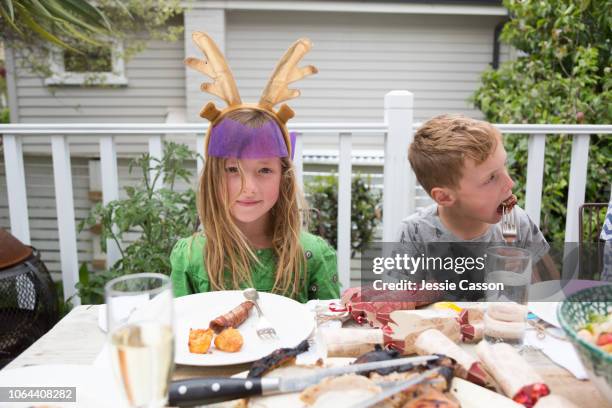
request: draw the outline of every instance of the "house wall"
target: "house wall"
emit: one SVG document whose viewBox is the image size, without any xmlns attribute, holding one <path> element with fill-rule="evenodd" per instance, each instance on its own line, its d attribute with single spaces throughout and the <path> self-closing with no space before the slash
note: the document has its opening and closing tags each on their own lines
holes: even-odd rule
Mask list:
<svg viewBox="0 0 612 408">
<path fill-rule="evenodd" d="M 503 18 L 499 16 L 466 16 L 432 15 L 249 11 L 230 11 L 226 12 L 227 33 L 225 40 L 226 53 L 244 101 L 257 101 L 277 61 L 292 42 L 301 37 L 309 37 L 315 46 L 301 64 L 314 64 L 320 69 L 318 74 L 295 83 L 294 87 L 302 90 L 302 96 L 289 102 L 297 114 L 293 121 L 305 122 L 382 121 L 384 95 L 395 88 L 414 92 L 415 121 L 419 122 L 438 114 L 449 112 L 461 113 L 480 118 L 482 114 L 470 105 L 468 99 L 479 84 L 479 76 L 492 60 L 494 27 Z M 304 148 L 337 148 L 337 138 L 326 136 L 315 137 L 305 139 Z M 353 149 L 382 149 L 383 139 L 364 136 L 354 138 Z M 502 58 L 506 57 L 507 51 L 502 48 Z"/>
</svg>

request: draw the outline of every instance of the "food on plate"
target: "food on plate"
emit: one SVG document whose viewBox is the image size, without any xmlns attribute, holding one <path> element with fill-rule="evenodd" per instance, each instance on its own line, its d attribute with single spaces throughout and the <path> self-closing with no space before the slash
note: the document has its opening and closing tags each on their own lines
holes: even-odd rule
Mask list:
<svg viewBox="0 0 612 408">
<path fill-rule="evenodd" d="M 525 331 L 526 327 L 525 323 L 523 321 L 519 322 L 514 321 L 512 322 L 508 322 L 495 319 L 489 316 L 489 314 L 485 314 L 484 319 L 484 334 L 489 337 L 505 339 L 507 340 L 512 339 L 521 339 Z"/>
<path fill-rule="evenodd" d="M 515 302 L 490 302 L 487 309 L 487 314 L 497 320 L 509 322 L 524 322 L 526 316 L 528 312 L 527 306 L 519 304 Z"/>
<path fill-rule="evenodd" d="M 282 366 L 295 364 L 296 356 L 304 352 L 308 351 L 309 347 L 308 341 L 304 340 L 294 348 L 279 348 L 268 355 L 254 362 L 251 367 L 246 377 L 255 378 L 259 378 L 263 376 L 268 372 Z"/>
<path fill-rule="evenodd" d="M 406 380 L 413 376 L 418 375 L 417 369 L 410 373 L 393 373 L 387 376 L 381 376 L 375 373 L 368 378 L 355 374 L 351 374 L 325 379 L 318 384 L 307 388 L 301 393 L 300 399 L 309 406 L 318 408 L 327 407 L 350 406 L 373 396 L 381 391 L 383 383 Z M 432 376 L 431 381 L 435 384 L 425 383 L 417 384 L 388 398 L 377 405 L 383 407 L 424 408 L 432 407 L 441 408 L 460 408 L 453 398 L 444 394 L 448 384 L 444 378 L 439 376 Z"/>
<path fill-rule="evenodd" d="M 454 377 L 450 389 L 451 394 L 458 400 L 462 408 L 488 408 L 492 407 L 499 408 L 525 408 L 521 405 L 505 396 L 460 378 Z"/>
<path fill-rule="evenodd" d="M 500 214 L 502 214 L 504 209 L 505 209 L 507 213 L 511 211 L 517 203 L 517 199 L 516 195 L 512 194 L 511 196 L 507 198 L 498 206 L 497 211 Z"/>
<path fill-rule="evenodd" d="M 300 395 L 300 399 L 309 406 L 314 407 L 327 407 L 350 406 L 369 398 L 382 391 L 381 387 L 371 380 L 363 376 L 355 374 L 342 375 L 344 376 L 327 378 L 323 379 L 319 384 L 306 388 Z"/>
<path fill-rule="evenodd" d="M 489 344 L 485 341 L 481 341 L 476 348 L 477 355 L 484 364 L 487 370 L 497 382 L 504 394 L 510 397 L 515 401 L 529 408 L 534 406 L 538 399 L 549 394 L 550 390 L 541 377 L 521 356 L 511 345 L 504 343 Z"/>
<path fill-rule="evenodd" d="M 591 314 L 585 327 L 578 331 L 577 335 L 584 340 L 600 348 L 608 353 L 612 353 L 612 311 L 606 315 L 596 314 Z"/>
<path fill-rule="evenodd" d="M 460 406 L 451 395 L 450 397 L 440 391 L 428 385 L 417 387 L 415 391 L 414 390 L 402 408 L 460 408 Z"/>
<path fill-rule="evenodd" d="M 484 308 L 483 304 L 477 303 L 464 308 L 460 311 L 458 319 L 460 326 L 460 337 L 462 342 L 471 343 L 476 343 L 483 339 L 484 333 Z"/>
<path fill-rule="evenodd" d="M 328 357 L 356 357 L 365 353 L 373 350 L 375 345 L 383 343 L 383 333 L 381 329 L 349 328 L 327 328 L 321 332 L 325 343 Z"/>
<path fill-rule="evenodd" d="M 439 358 L 420 365 L 407 364 L 403 366 L 379 370 L 382 374 L 374 371 L 328 378 L 306 389 L 301 393 L 280 394 L 243 399 L 237 406 L 255 408 L 283 408 L 293 406 L 302 406 L 306 403 L 308 407 L 329 407 L 350 406 L 374 395 L 386 387 L 388 383 L 406 380 L 427 370 L 441 368 L 439 373 L 431 376 L 427 382 L 414 386 L 394 395 L 376 406 L 381 407 L 427 407 L 454 408 L 458 406 L 452 397 L 446 394 L 452 381 L 456 363 L 448 357 L 440 356 Z M 329 359 L 324 366 L 321 360 L 315 365 L 295 365 L 295 356 L 308 349 L 308 344 L 305 340 L 296 348 L 279 349 L 254 363 L 248 376 L 294 378 L 310 374 L 320 368 L 344 365 L 348 363 L 349 359 Z M 383 350 L 379 345 L 374 352 L 365 353 L 352 363 L 363 362 L 381 361 L 402 357 L 396 350 Z"/>
<path fill-rule="evenodd" d="M 214 319 L 210 323 L 209 328 L 213 330 L 218 334 L 228 327 L 236 328 L 242 324 L 249 316 L 249 312 L 253 306 L 253 303 L 250 301 L 245 301 L 230 311 Z"/>
<path fill-rule="evenodd" d="M 449 309 L 444 309 L 440 310 L 399 310 L 391 312 L 388 327 L 389 330 L 384 332 L 384 342 L 385 346 L 398 350 L 403 355 L 410 355 L 416 352 L 414 345 L 416 338 L 424 331 L 433 328 L 439 330 L 453 341 L 459 341 L 461 332 L 457 313 Z"/>
<path fill-rule="evenodd" d="M 210 347 L 212 341 L 213 335 L 213 331 L 210 329 L 190 329 L 189 334 L 188 346 L 190 353 L 203 354 L 207 353 Z"/>
<path fill-rule="evenodd" d="M 399 358 L 400 354 L 398 350 L 383 349 L 380 345 L 376 345 L 375 350 L 366 353 L 358 357 L 353 363 L 354 364 L 389 360 Z M 395 372 L 406 372 L 414 369 L 414 364 L 406 364 L 400 366 L 376 369 L 378 370 L 363 372 L 361 374 L 366 376 L 374 372 L 378 373 L 380 375 L 386 375 Z"/>
<path fill-rule="evenodd" d="M 244 339 L 238 330 L 231 327 L 224 330 L 219 334 L 215 337 L 214 342 L 215 347 L 219 350 L 232 353 L 237 352 L 241 349 L 244 343 Z"/>
<path fill-rule="evenodd" d="M 442 354 L 453 359 L 457 362 L 456 369 L 454 374 L 459 377 L 473 382 L 479 385 L 487 387 L 493 387 L 493 381 L 483 368 L 480 361 L 461 348 L 438 330 L 433 329 L 429 329 L 420 334 L 416 339 L 415 346 L 418 354 L 424 355 L 437 354 Z"/>
</svg>

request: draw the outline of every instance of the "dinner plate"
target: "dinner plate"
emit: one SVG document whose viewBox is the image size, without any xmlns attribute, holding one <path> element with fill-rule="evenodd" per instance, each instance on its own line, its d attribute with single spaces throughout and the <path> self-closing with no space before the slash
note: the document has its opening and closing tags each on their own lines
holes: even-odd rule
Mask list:
<svg viewBox="0 0 612 408">
<path fill-rule="evenodd" d="M 244 340 L 244 344 L 241 350 L 235 353 L 229 353 L 218 350 L 212 344 L 208 354 L 198 354 L 190 353 L 188 347 L 189 328 L 204 329 L 208 328 L 210 321 L 221 315 L 226 313 L 245 301 L 241 291 L 216 291 L 185 296 L 175 299 L 174 307 L 175 319 L 175 362 L 179 364 L 201 366 L 218 366 L 238 364 L 251 362 L 265 356 L 280 347 L 294 347 L 310 335 L 314 327 L 314 316 L 304 305 L 289 298 L 269 293 L 260 293 L 260 305 L 266 317 L 275 329 L 278 335 L 278 340 L 272 341 L 259 339 L 255 331 L 258 318 L 255 309 L 251 309 L 248 319 L 238 328 Z"/>
<path fill-rule="evenodd" d="M 90 365 L 77 365 L 56 364 L 52 365 L 46 365 L 30 366 L 12 369 L 7 369 L 0 371 L 0 386 L 13 388 L 18 387 L 76 387 L 76 402 L 2 402 L 2 407 L 70 407 L 97 408 L 114 407 L 121 408 L 127 406 L 121 395 L 117 385 L 111 373 L 101 368 Z"/>
</svg>

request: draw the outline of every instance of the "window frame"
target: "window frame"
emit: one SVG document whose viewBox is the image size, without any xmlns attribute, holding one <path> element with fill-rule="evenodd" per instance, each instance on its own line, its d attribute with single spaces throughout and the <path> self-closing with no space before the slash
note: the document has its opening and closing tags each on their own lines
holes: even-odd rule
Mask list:
<svg viewBox="0 0 612 408">
<path fill-rule="evenodd" d="M 124 47 L 122 41 L 111 40 L 111 62 L 112 72 L 71 72 L 65 70 L 63 49 L 54 46 L 50 49 L 49 56 L 49 66 L 53 75 L 46 78 L 44 82 L 46 86 L 69 85 L 92 86 L 103 86 L 107 85 L 122 86 L 127 86 L 128 82 L 125 69 L 125 62 L 123 56 Z"/>
</svg>

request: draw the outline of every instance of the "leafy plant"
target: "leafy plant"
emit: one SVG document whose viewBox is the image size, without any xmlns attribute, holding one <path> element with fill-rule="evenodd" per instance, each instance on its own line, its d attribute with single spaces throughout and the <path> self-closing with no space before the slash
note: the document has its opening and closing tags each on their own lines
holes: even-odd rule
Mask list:
<svg viewBox="0 0 612 408">
<path fill-rule="evenodd" d="M 502 31 L 501 40 L 518 50 L 519 56 L 514 60 L 506 62 L 497 70 L 489 69 L 482 74 L 482 83 L 472 97 L 473 102 L 485 115 L 489 121 L 501 123 L 608 124 L 612 117 L 611 65 L 612 18 L 609 12 L 612 5 L 611 0 L 562 0 L 551 2 L 504 0 L 511 17 Z M 563 242 L 568 188 L 572 138 L 567 135 L 547 136 L 546 145 L 541 222 L 543 232 L 548 240 Z M 608 202 L 610 181 L 609 170 L 612 165 L 612 138 L 606 135 L 591 135 L 586 192 L 586 202 Z M 516 181 L 519 200 L 523 205 L 527 163 L 527 135 L 509 135 L 503 140 L 509 155 L 509 168 L 511 175 Z"/>
<path fill-rule="evenodd" d="M 131 162 L 129 168 L 131 173 L 136 166 L 141 171 L 142 177 L 137 185 L 125 187 L 127 198 L 113 201 L 105 205 L 98 203 L 85 220 L 79 224 L 79 230 L 101 223 L 101 248 L 105 253 L 107 249 L 106 241 L 109 239 L 119 243 L 128 232 L 138 232 L 138 239 L 120 248 L 122 258 L 103 272 L 92 273 L 83 265 L 80 271 L 80 282 L 77 286 L 79 296 L 91 303 L 103 303 L 103 286 L 109 280 L 120 275 L 145 272 L 153 272 L 170 274 L 171 268 L 169 259 L 171 251 L 178 238 L 191 235 L 194 231 L 197 215 L 194 190 L 190 188 L 185 191 L 176 191 L 176 182 L 182 180 L 191 184 L 191 174 L 186 168 L 185 162 L 196 159 L 197 155 L 186 146 L 174 143 L 165 143 L 163 156 L 161 160 L 153 158 L 148 154 L 144 154 Z"/>
<path fill-rule="evenodd" d="M 108 65 L 108 59 L 100 49 L 108 46 L 108 41 L 122 41 L 124 45 L 123 59 L 127 60 L 136 53 L 143 50 L 148 39 L 156 39 L 166 41 L 177 41 L 184 28 L 178 18 L 182 12 L 181 0 L 98 0 L 94 2 L 89 0 L 5 0 L 0 2 L 0 40 L 10 46 L 17 54 L 17 60 L 22 66 L 43 77 L 52 75 L 48 62 L 51 45 L 72 52 L 68 56 L 69 65 L 74 63 L 76 56 L 80 55 L 78 65 L 82 65 L 85 58 L 92 67 Z"/>
<path fill-rule="evenodd" d="M 352 257 L 357 252 L 362 250 L 365 245 L 371 242 L 374 236 L 375 229 L 379 222 L 376 213 L 376 209 L 381 200 L 381 195 L 372 190 L 370 177 L 364 178 L 360 173 L 352 178 L 351 195 L 351 239 Z M 323 176 L 317 176 L 310 182 L 306 184 L 307 197 L 311 207 L 316 210 L 316 215 L 312 217 L 309 227 L 311 231 L 324 237 L 333 247 L 337 248 L 338 191 L 338 180 L 335 174 Z"/>
</svg>

